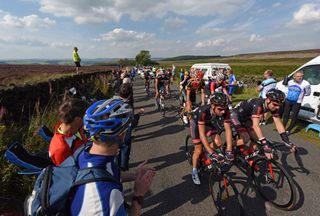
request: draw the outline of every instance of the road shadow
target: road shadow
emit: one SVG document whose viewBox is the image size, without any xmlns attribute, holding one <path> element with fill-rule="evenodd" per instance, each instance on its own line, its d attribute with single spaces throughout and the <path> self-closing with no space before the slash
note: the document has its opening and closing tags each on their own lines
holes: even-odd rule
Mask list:
<svg viewBox="0 0 320 216">
<path fill-rule="evenodd" d="M 160 128 L 160 129 L 153 132 L 142 134 L 144 135 L 137 135 L 134 137 L 134 141 L 138 142 L 146 140 L 153 138 L 158 138 L 162 136 L 167 135 L 175 134 L 180 132 L 185 129 L 183 128 L 178 125 L 171 125 L 169 126 Z M 166 121 L 166 119 L 163 120 Z M 167 122 L 166 124 L 168 124 Z"/>
<path fill-rule="evenodd" d="M 180 151 L 171 154 L 162 156 L 160 157 L 149 159 L 148 160 L 148 164 L 152 163 L 156 163 L 163 162 L 159 165 L 157 165 L 153 167 L 157 170 L 160 170 L 168 167 L 188 160 L 187 159 L 185 152 L 186 151 Z M 140 161 L 138 162 L 137 162 L 130 164 L 130 168 L 136 167 L 144 161 Z"/>
<path fill-rule="evenodd" d="M 250 215 L 255 216 L 257 215 L 262 216 L 267 216 L 267 212 L 266 205 L 268 205 L 259 194 L 255 188 L 253 181 L 246 169 L 243 168 L 238 166 L 233 167 L 239 170 L 240 170 L 240 174 L 237 170 L 237 172 L 230 172 L 226 173 L 231 177 L 232 181 L 236 186 L 238 190 L 242 200 L 245 213 L 246 216 Z M 272 193 L 272 191 L 269 192 Z"/>
<path fill-rule="evenodd" d="M 166 125 L 170 124 L 174 122 L 176 122 L 177 118 L 173 116 L 174 117 L 164 117 L 160 116 L 162 117 L 158 119 L 158 120 L 147 124 L 143 124 L 136 127 L 135 130 L 136 131 L 142 130 L 146 128 L 151 128 L 156 126 L 163 127 Z M 157 113 L 158 111 L 159 110 L 154 110 L 146 113 L 149 113 L 147 114 L 153 113 Z M 179 125 L 175 126 L 178 127 L 178 126 Z"/>
<path fill-rule="evenodd" d="M 304 203 L 305 198 L 304 193 L 301 187 L 295 179 L 294 177 L 296 176 L 295 172 L 305 174 L 307 177 L 310 173 L 310 172 L 304 165 L 301 156 L 306 155 L 308 155 L 308 150 L 302 147 L 297 147 L 297 152 L 296 154 L 292 153 L 289 153 L 289 148 L 285 146 L 284 146 L 277 149 L 278 154 L 278 158 L 281 162 L 282 165 L 286 170 L 292 178 L 297 190 L 297 200 L 294 207 L 293 206 L 292 210 L 296 210 L 302 207 Z M 295 160 L 297 164 L 296 168 L 290 164 L 288 164 L 288 158 L 291 154 L 292 157 L 294 155 Z M 274 142 L 277 144 L 282 144 L 280 143 Z"/>
<path fill-rule="evenodd" d="M 208 182 L 203 182 L 203 184 L 198 187 L 194 185 L 191 178 L 191 174 L 189 175 L 182 176 L 183 182 L 172 187 L 170 187 L 152 196 L 145 198 L 144 207 L 156 206 L 155 207 L 143 213 L 142 215 L 145 216 L 165 215 L 178 208 L 184 204 L 188 202 L 195 204 L 199 203 L 206 199 L 210 195 L 209 191 L 207 187 Z"/>
</svg>

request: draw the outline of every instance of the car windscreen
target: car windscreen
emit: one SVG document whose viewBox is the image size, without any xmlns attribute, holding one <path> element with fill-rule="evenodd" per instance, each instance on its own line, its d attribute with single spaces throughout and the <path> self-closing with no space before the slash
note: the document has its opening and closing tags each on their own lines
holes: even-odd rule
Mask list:
<svg viewBox="0 0 320 216">
<path fill-rule="evenodd" d="M 312 85 L 316 85 L 320 84 L 320 65 L 309 65 L 311 66 L 307 66 L 301 69 L 302 70 L 304 74 L 303 78 L 307 81 Z"/>
</svg>

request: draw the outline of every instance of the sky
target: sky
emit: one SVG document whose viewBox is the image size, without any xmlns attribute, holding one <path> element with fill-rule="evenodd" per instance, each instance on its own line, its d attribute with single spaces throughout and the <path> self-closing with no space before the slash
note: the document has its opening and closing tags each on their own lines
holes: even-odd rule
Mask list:
<svg viewBox="0 0 320 216">
<path fill-rule="evenodd" d="M 0 0 L 0 59 L 28 59 L 35 58 L 58 59 L 71 58 L 72 51 L 74 46 L 78 47 L 81 58 L 133 58 L 142 49 L 150 50 L 152 57 L 172 57 L 182 55 L 231 55 L 256 52 L 313 49 L 319 48 L 320 28 L 320 0 L 307 1 L 303 0 L 180 0 Z"/>
</svg>

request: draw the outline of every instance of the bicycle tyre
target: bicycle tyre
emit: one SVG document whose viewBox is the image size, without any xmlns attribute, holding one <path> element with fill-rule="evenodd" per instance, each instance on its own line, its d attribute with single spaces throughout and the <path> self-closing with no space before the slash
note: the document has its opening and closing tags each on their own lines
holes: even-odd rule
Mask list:
<svg viewBox="0 0 320 216">
<path fill-rule="evenodd" d="M 251 168 L 251 175 L 254 181 L 255 185 L 263 199 L 269 202 L 279 209 L 288 210 L 293 208 L 297 198 L 296 189 L 292 178 L 289 174 L 284 168 L 283 166 L 274 160 L 268 160 L 264 158 L 260 158 L 255 160 Z M 274 199 L 280 197 L 286 197 L 285 201 L 276 200 Z M 275 174 L 278 174 L 280 176 L 278 180 L 275 179 Z M 275 184 L 275 189 L 277 190 L 272 189 L 272 184 Z M 269 175 L 263 174 L 268 171 Z M 270 175 L 270 169 L 272 173 Z M 282 185 L 276 185 L 280 183 Z M 284 196 L 280 196 L 284 193 Z"/>
<path fill-rule="evenodd" d="M 215 207 L 217 211 L 218 215 L 244 215 L 244 211 L 243 202 L 241 197 L 235 185 L 231 179 L 227 174 L 218 172 L 217 173 L 216 168 L 214 171 L 210 172 L 209 179 L 209 190 L 214 203 Z"/>
<path fill-rule="evenodd" d="M 192 138 L 191 135 L 187 135 L 185 141 L 185 151 L 187 158 L 188 161 L 191 166 L 192 164 L 192 157 L 194 149 L 194 146 L 192 142 Z"/>
</svg>

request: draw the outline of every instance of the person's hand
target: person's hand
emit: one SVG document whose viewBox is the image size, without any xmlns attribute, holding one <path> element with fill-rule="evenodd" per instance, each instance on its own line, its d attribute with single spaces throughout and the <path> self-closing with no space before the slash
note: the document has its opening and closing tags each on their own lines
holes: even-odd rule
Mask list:
<svg viewBox="0 0 320 216">
<path fill-rule="evenodd" d="M 145 109 L 141 108 L 138 113 L 139 115 L 143 115 L 144 114 L 144 110 Z"/>
<path fill-rule="evenodd" d="M 146 165 L 148 161 L 146 159 L 144 162 L 138 165 L 138 167 L 137 167 L 135 172 L 136 176 L 140 176 L 138 175 L 140 174 L 144 175 L 148 170 L 150 170 L 154 172 L 155 172 L 155 168 L 146 166 Z"/>
<path fill-rule="evenodd" d="M 157 92 L 156 91 L 155 98 L 157 99 L 159 97 L 159 93 Z"/>
<path fill-rule="evenodd" d="M 290 147 L 291 145 L 290 152 L 295 153 L 297 150 L 297 146 L 292 143 L 289 143 Z"/>
<path fill-rule="evenodd" d="M 134 196 L 144 196 L 149 190 L 152 182 L 155 175 L 155 172 L 151 170 L 147 170 L 143 175 L 142 172 L 139 172 L 136 178 L 134 185 Z"/>
<path fill-rule="evenodd" d="M 272 159 L 273 157 L 273 155 L 272 150 L 268 144 L 265 144 L 263 147 L 264 152 L 266 157 L 268 158 L 266 159 Z"/>
</svg>

